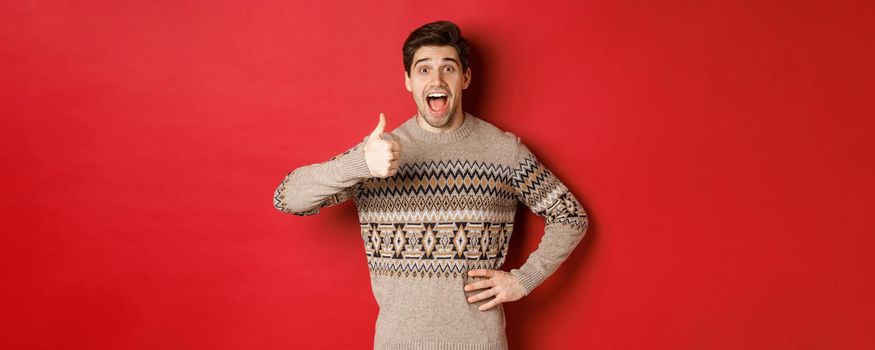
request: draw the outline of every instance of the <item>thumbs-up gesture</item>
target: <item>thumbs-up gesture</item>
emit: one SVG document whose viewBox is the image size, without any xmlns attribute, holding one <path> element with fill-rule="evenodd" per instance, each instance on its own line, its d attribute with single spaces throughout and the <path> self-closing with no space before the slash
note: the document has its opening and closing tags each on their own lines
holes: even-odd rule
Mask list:
<svg viewBox="0 0 875 350">
<path fill-rule="evenodd" d="M 383 178 L 393 176 L 398 172 L 398 161 L 401 149 L 399 142 L 392 140 L 386 140 L 382 138 L 383 131 L 385 126 L 385 117 L 383 113 L 380 113 L 379 120 L 377 127 L 373 130 L 363 148 L 365 155 L 367 165 L 372 176 Z"/>
</svg>

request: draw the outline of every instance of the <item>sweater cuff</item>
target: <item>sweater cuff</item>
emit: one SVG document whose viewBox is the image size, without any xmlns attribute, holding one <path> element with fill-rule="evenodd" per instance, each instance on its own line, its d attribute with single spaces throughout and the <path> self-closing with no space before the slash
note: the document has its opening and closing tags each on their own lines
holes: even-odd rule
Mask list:
<svg viewBox="0 0 875 350">
<path fill-rule="evenodd" d="M 519 269 L 513 269 L 509 272 L 514 275 L 521 283 L 524 289 L 526 297 L 528 295 L 538 286 L 546 279 L 539 273 L 530 269 L 526 263 Z"/>
<path fill-rule="evenodd" d="M 363 147 L 358 147 L 347 155 L 347 156 L 339 158 L 341 169 L 341 173 L 344 179 L 371 177 L 370 171 L 367 164 Z"/>
</svg>

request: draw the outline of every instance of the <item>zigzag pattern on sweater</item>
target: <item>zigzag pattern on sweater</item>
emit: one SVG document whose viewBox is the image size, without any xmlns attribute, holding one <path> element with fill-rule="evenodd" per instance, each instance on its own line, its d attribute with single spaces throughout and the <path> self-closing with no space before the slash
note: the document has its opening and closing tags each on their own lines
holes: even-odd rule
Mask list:
<svg viewBox="0 0 875 350">
<path fill-rule="evenodd" d="M 459 260 L 407 260 L 391 259 L 375 257 L 368 257 L 367 260 L 370 272 L 376 275 L 403 277 L 438 277 L 445 278 L 466 276 L 467 271 L 474 269 L 500 269 L 505 260 L 504 256 L 498 259 L 488 260 L 467 261 Z"/>
<path fill-rule="evenodd" d="M 466 160 L 449 160 L 402 164 L 396 175 L 386 178 L 370 178 L 365 181 L 358 195 L 365 197 L 396 196 L 422 195 L 422 196 L 468 194 L 495 196 L 507 199 L 513 199 L 513 192 L 509 185 L 510 168 L 494 163 Z"/>
<path fill-rule="evenodd" d="M 418 222 L 437 221 L 442 222 L 483 220 L 484 217 L 492 218 L 493 221 L 509 222 L 513 220 L 515 212 L 512 210 L 498 210 L 492 208 L 488 210 L 472 210 L 468 209 L 423 211 L 419 210 L 379 211 L 359 211 L 359 217 L 361 222 Z"/>
<path fill-rule="evenodd" d="M 360 211 L 366 213 L 383 212 L 387 213 L 402 212 L 434 212 L 438 211 L 457 212 L 469 211 L 473 213 L 488 212 L 513 212 L 515 200 L 477 195 L 461 194 L 453 196 L 449 195 L 433 196 L 410 196 L 388 197 L 381 200 L 370 198 L 365 199 L 361 198 L 357 199 L 357 205 Z"/>
<path fill-rule="evenodd" d="M 425 218 L 432 221 L 476 221 L 488 216 L 492 220 L 512 221 L 517 201 L 510 179 L 511 171 L 510 167 L 494 163 L 468 160 L 443 160 L 402 164 L 397 174 L 387 178 L 372 178 L 365 180 L 357 190 L 355 199 L 362 221 L 375 222 L 418 222 Z"/>
<path fill-rule="evenodd" d="M 520 198 L 532 211 L 545 218 L 546 224 L 565 224 L 577 229 L 584 229 L 588 226 L 587 215 L 582 206 L 565 185 L 560 182 L 555 175 L 540 162 L 533 154 L 528 153 L 516 168 L 511 178 L 513 186 Z"/>
</svg>

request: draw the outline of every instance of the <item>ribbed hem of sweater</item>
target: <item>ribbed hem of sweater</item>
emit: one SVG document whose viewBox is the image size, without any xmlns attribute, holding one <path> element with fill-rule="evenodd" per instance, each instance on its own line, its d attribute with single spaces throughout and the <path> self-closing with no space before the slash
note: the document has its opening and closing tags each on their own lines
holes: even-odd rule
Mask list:
<svg viewBox="0 0 875 350">
<path fill-rule="evenodd" d="M 486 343 L 465 343 L 435 342 L 410 341 L 412 342 L 395 342 L 388 344 L 380 345 L 379 343 L 375 348 L 375 350 L 508 350 L 507 344 L 502 342 Z"/>
<path fill-rule="evenodd" d="M 366 160 L 363 146 L 354 150 L 348 155 L 339 159 L 341 176 L 345 179 L 369 177 L 371 176 Z"/>
<path fill-rule="evenodd" d="M 529 268 L 529 266 L 524 264 L 521 268 L 517 269 L 513 269 L 508 272 L 517 277 L 522 285 L 525 291 L 525 295 L 528 295 L 538 286 L 545 280 L 545 277 L 541 274 Z"/>
<path fill-rule="evenodd" d="M 465 111 L 463 124 L 451 132 L 439 133 L 432 132 L 421 128 L 418 124 L 416 115 L 406 121 L 402 126 L 416 139 L 424 142 L 441 144 L 442 143 L 448 143 L 460 141 L 469 135 L 475 129 L 478 122 L 477 118 Z"/>
</svg>

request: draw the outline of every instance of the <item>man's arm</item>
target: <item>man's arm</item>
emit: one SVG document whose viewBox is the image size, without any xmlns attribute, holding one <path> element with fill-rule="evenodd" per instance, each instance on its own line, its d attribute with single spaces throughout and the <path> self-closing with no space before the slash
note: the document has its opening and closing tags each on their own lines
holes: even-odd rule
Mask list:
<svg viewBox="0 0 875 350">
<path fill-rule="evenodd" d="M 518 200 L 524 203 L 531 211 L 545 219 L 545 232 L 537 248 L 519 269 L 513 269 L 509 272 L 517 277 L 523 286 L 527 295 L 553 273 L 566 259 L 584 236 L 588 226 L 588 217 L 582 206 L 565 185 L 548 169 L 542 164 L 518 138 L 518 144 L 515 165 L 511 175 L 513 187 Z"/>
<path fill-rule="evenodd" d="M 337 205 L 353 197 L 355 192 L 363 180 L 371 176 L 367 164 L 363 148 L 369 136 L 366 136 L 361 142 L 344 152 L 320 163 L 298 167 L 287 174 L 277 188 L 274 194 L 274 207 L 281 212 L 301 216 L 316 215 L 321 208 Z"/>
</svg>

